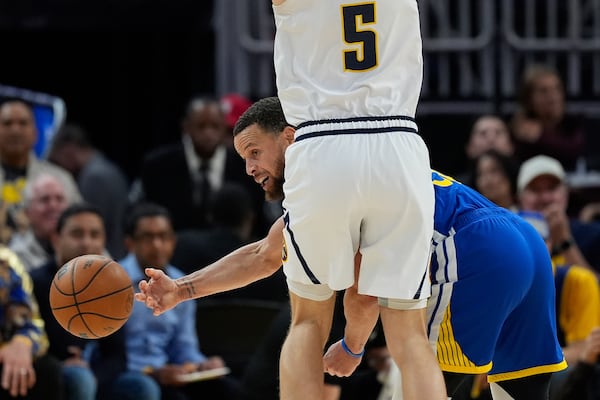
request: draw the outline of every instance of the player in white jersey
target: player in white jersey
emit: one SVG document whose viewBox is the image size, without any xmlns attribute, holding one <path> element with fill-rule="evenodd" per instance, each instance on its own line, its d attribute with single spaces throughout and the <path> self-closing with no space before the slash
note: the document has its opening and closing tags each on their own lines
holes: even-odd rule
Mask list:
<svg viewBox="0 0 600 400">
<path fill-rule="evenodd" d="M 287 121 L 296 127 L 295 141 L 285 152 L 284 194 L 285 248 L 284 270 L 290 292 L 292 324 L 282 350 L 280 366 L 281 398 L 286 399 L 322 397 L 322 352 L 329 333 L 334 304 L 333 292 L 351 287 L 355 280 L 353 258 L 359 247 L 363 257 L 357 278 L 359 294 L 379 298 L 381 317 L 391 353 L 404 373 L 404 399 L 445 399 L 443 380 L 432 351 L 428 346 L 423 311 L 431 292 L 428 274 L 429 245 L 433 232 L 434 193 L 431 183 L 428 149 L 418 134 L 414 117 L 422 80 L 422 55 L 418 8 L 415 0 L 377 0 L 356 2 L 335 0 L 273 0 L 276 28 L 274 56 L 278 94 Z M 348 343 L 348 352 L 359 351 L 365 343 Z M 266 177 L 254 176 L 255 180 L 270 185 Z"/>
</svg>

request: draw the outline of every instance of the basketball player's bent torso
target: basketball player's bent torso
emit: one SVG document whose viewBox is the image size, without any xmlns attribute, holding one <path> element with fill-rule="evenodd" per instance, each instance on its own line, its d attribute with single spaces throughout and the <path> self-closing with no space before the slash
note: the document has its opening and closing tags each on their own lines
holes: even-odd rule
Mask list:
<svg viewBox="0 0 600 400">
<path fill-rule="evenodd" d="M 363 255 L 358 292 L 375 296 L 402 299 L 422 299 L 429 291 L 428 280 L 423 278 L 426 268 L 433 222 L 433 197 L 427 148 L 419 136 L 414 118 L 422 81 L 422 53 L 418 9 L 416 0 L 382 0 L 362 2 L 331 0 L 288 0 L 273 7 L 277 29 L 274 48 L 274 58 L 278 93 L 287 121 L 296 127 L 296 142 L 286 150 L 284 207 L 287 214 L 285 236 L 288 258 L 283 267 L 288 280 L 308 285 L 326 284 L 330 289 L 339 290 L 349 287 L 353 282 L 352 259 L 359 246 Z M 399 205 L 405 205 L 411 212 L 388 213 Z M 328 292 L 321 295 L 300 293 L 316 299 L 326 297 Z M 406 244 L 391 250 L 387 244 L 394 242 Z"/>
</svg>

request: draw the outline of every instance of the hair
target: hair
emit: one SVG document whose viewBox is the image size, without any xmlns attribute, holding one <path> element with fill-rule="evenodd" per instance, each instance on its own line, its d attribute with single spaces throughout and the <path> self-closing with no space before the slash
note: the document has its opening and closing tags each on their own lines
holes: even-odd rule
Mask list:
<svg viewBox="0 0 600 400">
<path fill-rule="evenodd" d="M 88 136 L 86 131 L 80 125 L 72 123 L 68 123 L 63 126 L 54 136 L 51 143 L 51 147 L 55 148 L 63 146 L 67 144 L 74 144 L 80 147 L 85 148 L 91 148 L 91 143 Z"/>
<path fill-rule="evenodd" d="M 167 219 L 172 226 L 171 215 L 167 208 L 155 203 L 144 201 L 142 202 L 132 204 L 127 211 L 124 223 L 124 232 L 127 237 L 134 237 L 139 222 L 142 218 L 153 217 L 163 217 Z"/>
<path fill-rule="evenodd" d="M 27 180 L 22 192 L 23 206 L 25 208 L 29 207 L 34 196 L 33 191 L 34 188 L 40 181 L 50 179 L 56 181 L 62 186 L 65 196 L 70 203 L 70 198 L 69 194 L 66 189 L 66 185 L 62 178 L 52 174 L 44 172 Z"/>
<path fill-rule="evenodd" d="M 14 103 L 19 103 L 24 105 L 28 108 L 33 111 L 33 103 L 31 102 L 18 97 L 4 97 L 0 98 L 0 108 L 7 104 Z"/>
<path fill-rule="evenodd" d="M 285 127 L 290 126 L 287 122 L 280 102 L 277 97 L 268 97 L 257 101 L 244 112 L 235 125 L 233 131 L 233 135 L 235 136 L 251 125 L 256 124 L 265 130 L 277 134 L 283 131 Z"/>
<path fill-rule="evenodd" d="M 92 204 L 85 202 L 81 202 L 73 204 L 66 208 L 60 216 L 58 220 L 56 228 L 56 232 L 60 233 L 66 224 L 67 220 L 72 217 L 80 214 L 87 213 L 91 213 L 97 215 L 104 224 L 104 220 L 98 207 Z"/>
<path fill-rule="evenodd" d="M 493 149 L 490 149 L 482 154 L 474 160 L 472 169 L 471 182 L 473 187 L 478 191 L 477 183 L 477 169 L 480 159 L 487 156 L 493 158 L 509 181 L 511 193 L 516 196 L 517 190 L 517 180 L 520 164 L 514 157 L 504 155 Z"/>
<path fill-rule="evenodd" d="M 35 124 L 34 106 L 32 102 L 16 97 L 8 97 L 4 98 L 0 98 L 0 112 L 4 107 L 5 105 L 10 104 L 20 104 L 26 107 L 29 112 L 31 117 Z"/>
<path fill-rule="evenodd" d="M 215 97 L 211 95 L 201 94 L 203 95 L 196 95 L 190 98 L 186 104 L 184 113 L 183 118 L 185 119 L 189 118 L 192 114 L 200 108 L 203 108 L 209 105 L 214 104 L 224 114 L 223 108 L 220 101 Z"/>
<path fill-rule="evenodd" d="M 247 190 L 239 184 L 235 183 L 227 183 L 222 186 L 220 190 L 215 193 L 211 200 L 210 207 L 210 214 L 212 221 L 215 225 L 233 228 L 241 226 L 248 218 L 254 215 L 253 201 Z"/>
</svg>

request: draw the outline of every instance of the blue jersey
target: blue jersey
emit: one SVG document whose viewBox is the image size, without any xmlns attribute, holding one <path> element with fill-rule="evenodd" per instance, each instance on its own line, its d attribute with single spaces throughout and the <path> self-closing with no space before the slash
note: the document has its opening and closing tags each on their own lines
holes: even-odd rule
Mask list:
<svg viewBox="0 0 600 400">
<path fill-rule="evenodd" d="M 434 228 L 436 235 L 446 237 L 453 232 L 453 227 L 459 217 L 472 210 L 479 209 L 496 209 L 500 210 L 500 208 L 478 192 L 446 175 L 440 173 L 436 171 L 432 171 L 432 181 L 434 185 L 435 195 L 435 209 Z"/>
<path fill-rule="evenodd" d="M 428 303 L 428 332 L 430 340 L 435 347 L 439 364 L 443 371 L 472 374 L 487 373 L 490 381 L 501 381 L 563 370 L 566 366 L 561 349 L 556 337 L 555 296 L 554 282 L 549 252 L 540 236 L 531 225 L 514 213 L 496 205 L 477 192 L 445 175 L 432 171 L 435 194 L 434 233 L 430 274 L 432 285 L 432 295 Z"/>
</svg>

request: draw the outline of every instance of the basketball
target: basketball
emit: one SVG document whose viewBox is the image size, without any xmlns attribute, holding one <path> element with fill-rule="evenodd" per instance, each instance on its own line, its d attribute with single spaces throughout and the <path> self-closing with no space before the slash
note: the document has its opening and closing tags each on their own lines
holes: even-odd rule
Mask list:
<svg viewBox="0 0 600 400">
<path fill-rule="evenodd" d="M 73 335 L 87 339 L 95 339 L 107 336 L 117 331 L 128 319 L 132 311 L 134 292 L 131 280 L 123 267 L 112 259 L 99 255 L 82 255 L 67 262 L 59 269 L 55 275 L 50 288 L 49 301 L 54 316 L 61 326 Z"/>
</svg>

